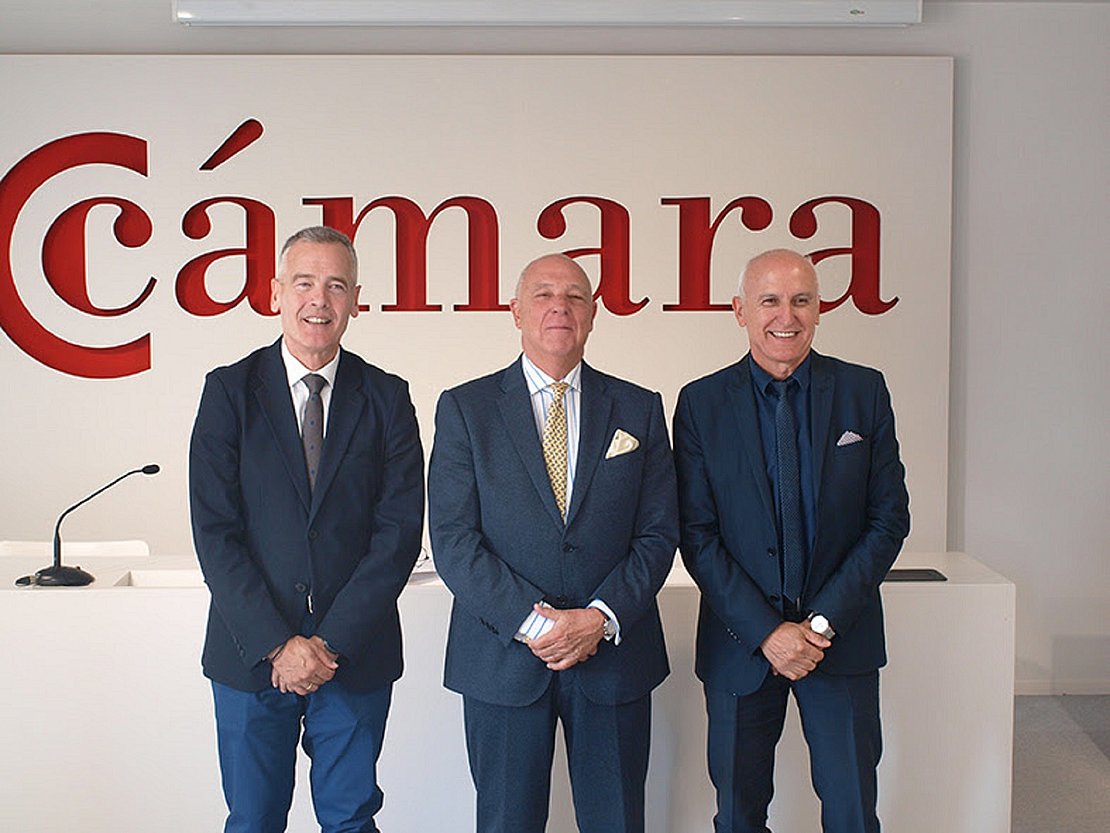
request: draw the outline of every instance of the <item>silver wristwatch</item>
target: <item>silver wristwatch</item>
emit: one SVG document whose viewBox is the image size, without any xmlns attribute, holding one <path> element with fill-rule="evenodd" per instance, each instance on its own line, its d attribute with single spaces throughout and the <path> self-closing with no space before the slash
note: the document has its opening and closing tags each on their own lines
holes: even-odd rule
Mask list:
<svg viewBox="0 0 1110 833">
<path fill-rule="evenodd" d="M 828 620 L 824 615 L 814 611 L 809 613 L 807 620 L 811 630 L 826 638 L 831 640 L 835 636 L 835 632 Z"/>
<path fill-rule="evenodd" d="M 617 630 L 615 622 L 602 611 L 604 617 L 603 630 L 603 639 L 607 641 L 611 641 L 617 636 Z"/>
</svg>

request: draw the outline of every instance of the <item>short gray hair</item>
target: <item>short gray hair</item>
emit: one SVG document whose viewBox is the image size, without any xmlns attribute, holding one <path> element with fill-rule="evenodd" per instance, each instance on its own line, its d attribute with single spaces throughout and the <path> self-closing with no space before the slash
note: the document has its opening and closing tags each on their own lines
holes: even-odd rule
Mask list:
<svg viewBox="0 0 1110 833">
<path fill-rule="evenodd" d="M 349 237 L 336 229 L 323 225 L 303 228 L 292 235 L 285 241 L 280 253 L 277 273 L 280 280 L 284 270 L 286 253 L 294 245 L 301 242 L 324 244 L 333 244 L 342 246 L 348 254 L 352 269 L 352 278 L 357 281 L 358 267 L 358 260 L 356 251 Z"/>
</svg>

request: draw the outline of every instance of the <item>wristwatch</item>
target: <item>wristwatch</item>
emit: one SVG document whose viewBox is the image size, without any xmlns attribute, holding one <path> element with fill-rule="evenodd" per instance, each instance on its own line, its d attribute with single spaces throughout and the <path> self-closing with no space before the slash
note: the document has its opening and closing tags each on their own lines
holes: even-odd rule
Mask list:
<svg viewBox="0 0 1110 833">
<path fill-rule="evenodd" d="M 603 630 L 603 639 L 607 641 L 611 641 L 616 637 L 617 633 L 616 625 L 613 620 L 604 614 L 604 611 L 601 611 L 604 617 Z"/>
<path fill-rule="evenodd" d="M 835 632 L 828 620 L 824 615 L 812 610 L 806 618 L 812 631 L 830 640 L 835 636 Z"/>
</svg>

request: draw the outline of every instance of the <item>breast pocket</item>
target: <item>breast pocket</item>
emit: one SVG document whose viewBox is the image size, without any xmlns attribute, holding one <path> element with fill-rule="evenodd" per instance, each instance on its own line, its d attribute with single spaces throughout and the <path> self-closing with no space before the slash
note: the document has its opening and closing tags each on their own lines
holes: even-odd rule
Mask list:
<svg viewBox="0 0 1110 833">
<path fill-rule="evenodd" d="M 871 452 L 871 443 L 869 438 L 861 437 L 847 444 L 834 447 L 828 463 L 829 469 L 825 475 L 825 481 L 832 489 L 823 492 L 823 499 L 827 496 L 839 504 L 852 505 L 865 498 L 870 468 Z"/>
<path fill-rule="evenodd" d="M 585 496 L 592 512 L 599 512 L 611 520 L 632 515 L 635 507 L 638 503 L 643 477 L 644 454 L 642 449 L 638 449 L 607 459 L 603 458 L 599 461 Z M 576 493 L 580 486 L 577 477 L 574 486 Z"/>
<path fill-rule="evenodd" d="M 632 477 L 637 477 L 643 466 L 644 453 L 642 448 L 638 448 L 607 458 L 603 458 L 598 465 L 598 475 L 622 480 Z"/>
</svg>

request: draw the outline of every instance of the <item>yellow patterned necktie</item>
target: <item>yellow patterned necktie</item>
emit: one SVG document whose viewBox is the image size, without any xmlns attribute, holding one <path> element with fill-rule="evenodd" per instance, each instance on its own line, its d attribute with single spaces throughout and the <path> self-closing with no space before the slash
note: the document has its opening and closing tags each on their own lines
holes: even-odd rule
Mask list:
<svg viewBox="0 0 1110 833">
<path fill-rule="evenodd" d="M 569 386 L 566 382 L 556 382 L 548 386 L 552 389 L 554 400 L 549 408 L 542 434 L 542 450 L 557 506 L 564 521 L 566 517 L 566 505 L 568 462 L 568 448 L 566 412 L 564 406 L 564 395 Z"/>
</svg>

